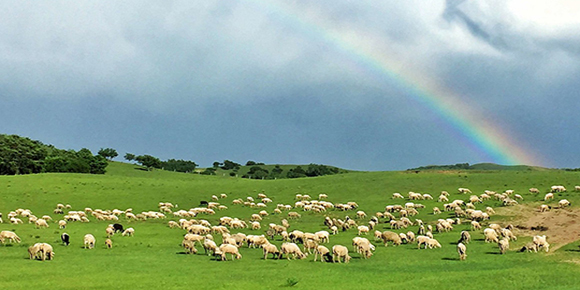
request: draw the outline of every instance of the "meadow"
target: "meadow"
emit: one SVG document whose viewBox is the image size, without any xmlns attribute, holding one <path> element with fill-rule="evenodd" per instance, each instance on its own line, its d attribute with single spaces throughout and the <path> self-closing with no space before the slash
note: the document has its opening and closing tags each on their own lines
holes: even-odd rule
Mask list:
<svg viewBox="0 0 580 290">
<path fill-rule="evenodd" d="M 199 254 L 185 254 L 180 244 L 186 231 L 167 227 L 168 220 L 178 220 L 170 215 L 164 220 L 130 221 L 121 218 L 120 223 L 136 230 L 135 237 L 112 236 L 114 247 L 107 250 L 104 245 L 106 227 L 110 222 L 92 219 L 90 223 L 70 223 L 63 231 L 53 222 L 48 229 L 37 229 L 31 224 L 14 225 L 6 223 L 6 214 L 18 208 L 27 208 L 38 216 L 48 214 L 58 221 L 62 216 L 51 213 L 58 203 L 70 204 L 73 210 L 81 210 L 86 207 L 105 209 L 121 209 L 132 208 L 135 213 L 158 209 L 158 202 L 170 202 L 182 209 L 197 207 L 201 200 L 210 200 L 211 195 L 227 194 L 228 198 L 219 201 L 229 208 L 212 216 L 197 216 L 216 225 L 220 216 L 238 217 L 247 220 L 260 209 L 232 205 L 232 200 L 264 193 L 274 201 L 267 209 L 271 214 L 277 203 L 293 204 L 297 193 L 317 196 L 321 193 L 329 194 L 328 200 L 334 203 L 354 201 L 370 216 L 391 204 L 404 204 L 407 200 L 392 200 L 394 191 L 406 195 L 410 191 L 431 194 L 436 198 L 443 189 L 451 193 L 450 199 L 466 199 L 470 196 L 458 194 L 457 188 L 466 187 L 479 195 L 485 190 L 503 191 L 511 188 L 524 197 L 522 210 L 536 211 L 550 185 L 561 184 L 569 188 L 568 192 L 558 194 L 549 204 L 556 205 L 559 199 L 566 198 L 572 202 L 573 208 L 580 202 L 580 194 L 571 190 L 580 183 L 580 173 L 555 170 L 491 171 L 359 172 L 311 178 L 268 180 L 251 180 L 225 176 L 209 176 L 169 172 L 160 170 L 144 171 L 134 165 L 112 162 L 104 175 L 72 174 L 41 174 L 0 177 L 0 210 L 5 220 L 0 230 L 12 230 L 22 238 L 22 243 L 0 245 L 0 284 L 7 289 L 91 289 L 96 288 L 129 289 L 267 289 L 285 287 L 304 289 L 372 289 L 376 288 L 437 289 L 477 287 L 481 289 L 508 288 L 545 289 L 569 289 L 578 287 L 580 253 L 577 241 L 563 245 L 551 253 L 521 253 L 517 250 L 532 238 L 524 235 L 513 243 L 508 254 L 500 255 L 497 245 L 484 243 L 482 233 L 473 231 L 466 261 L 459 261 L 455 246 L 461 230 L 470 230 L 469 223 L 458 225 L 450 233 L 434 233 L 443 246 L 439 249 L 417 249 L 416 243 L 385 247 L 381 242 L 375 242 L 377 249 L 369 260 L 351 252 L 352 260 L 347 264 L 313 262 L 312 255 L 303 260 L 264 260 L 261 249 L 241 248 L 242 260 L 219 261 L 204 254 L 201 246 Z M 290 220 L 291 228 L 311 232 L 328 229 L 323 224 L 324 216 L 343 218 L 347 215 L 354 216 L 354 212 L 332 211 L 317 213 L 299 211 L 303 217 L 297 221 Z M 51 261 L 28 260 L 27 247 L 38 242 L 47 242 L 53 245 L 57 256 Z M 431 209 L 441 203 L 426 200 L 419 202 L 426 206 L 417 217 L 432 225 L 439 218 L 452 217 L 451 211 L 433 216 Z M 501 215 L 501 202 L 492 199 L 476 206 L 480 209 L 490 205 L 499 212 L 490 221 L 504 224 L 515 219 L 514 215 Z M 351 239 L 356 236 L 356 228 L 331 236 L 328 247 L 337 244 L 346 245 L 352 252 Z M 285 211 L 282 215 L 269 214 L 262 222 L 262 230 L 239 230 L 247 234 L 263 234 L 269 223 L 278 223 L 287 216 Z M 83 249 L 82 240 L 86 233 L 92 233 L 97 239 L 97 247 L 91 250 Z M 66 231 L 71 237 L 71 246 L 62 246 L 59 236 Z M 530 187 L 538 187 L 543 193 L 536 195 L 527 193 Z M 382 222 L 377 229 L 382 231 L 390 229 L 388 224 Z M 282 242 L 279 236 L 272 242 L 279 247 Z M 403 231 L 417 231 L 417 225 Z M 368 217 L 358 223 L 368 223 Z M 220 236 L 214 235 L 219 245 Z"/>
</svg>

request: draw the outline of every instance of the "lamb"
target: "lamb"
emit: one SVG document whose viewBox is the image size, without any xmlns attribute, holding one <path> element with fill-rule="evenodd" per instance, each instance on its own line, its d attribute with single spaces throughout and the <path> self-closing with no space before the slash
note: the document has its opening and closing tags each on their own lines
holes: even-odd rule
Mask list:
<svg viewBox="0 0 580 290">
<path fill-rule="evenodd" d="M 314 261 L 318 260 L 317 259 L 317 256 L 320 255 L 321 261 L 321 262 L 325 262 L 325 257 L 328 258 L 332 257 L 329 255 L 330 251 L 327 247 L 320 245 L 319 245 L 314 252 Z"/>
<path fill-rule="evenodd" d="M 343 258 L 344 262 L 347 263 L 349 262 L 351 258 L 348 254 L 348 249 L 344 246 L 340 245 L 336 245 L 332 247 L 333 258 L 333 262 L 337 262 L 341 263 L 341 258 Z"/>
<path fill-rule="evenodd" d="M 87 246 L 89 250 L 90 249 L 94 248 L 96 241 L 95 237 L 91 234 L 86 234 L 84 237 L 84 247 L 86 250 Z"/>
<path fill-rule="evenodd" d="M 1 231 L 0 234 L 0 242 L 3 243 L 4 243 L 5 239 L 8 239 L 11 243 L 13 242 L 20 243 L 21 241 L 21 240 L 14 232 L 8 231 Z"/>
<path fill-rule="evenodd" d="M 381 234 L 381 237 L 384 243 L 385 247 L 387 247 L 389 241 L 393 242 L 393 245 L 399 246 L 402 242 L 401 238 L 398 234 L 391 231 L 386 231 Z"/>
<path fill-rule="evenodd" d="M 60 220 L 58 221 L 59 229 L 65 229 L 67 224 L 68 223 L 64 220 Z"/>
<path fill-rule="evenodd" d="M 105 242 L 105 246 L 109 249 L 111 249 L 113 245 L 113 243 L 111 239 L 106 239 Z"/>
<path fill-rule="evenodd" d="M 62 235 L 61 233 L 61 240 L 65 246 L 68 246 L 70 243 L 70 237 L 67 233 L 63 233 Z"/>
<path fill-rule="evenodd" d="M 301 259 L 305 258 L 306 256 L 295 243 L 294 243 L 287 242 L 282 244 L 280 251 L 279 258 L 280 258 L 285 254 L 287 255 L 287 259 L 290 260 L 290 254 L 292 254 L 294 259 L 298 258 Z"/>
<path fill-rule="evenodd" d="M 274 259 L 275 258 L 278 256 L 279 256 L 280 252 L 276 246 L 276 245 L 269 243 L 262 245 L 264 256 L 264 260 L 267 260 L 267 256 L 268 254 L 272 254 Z"/>
<path fill-rule="evenodd" d="M 475 221 L 471 221 L 471 226 L 473 230 L 481 230 L 482 227 L 481 226 L 479 222 Z"/>
<path fill-rule="evenodd" d="M 505 254 L 506 252 L 509 248 L 509 239 L 503 238 L 500 240 L 499 240 L 498 244 L 500 251 L 501 254 Z"/>
</svg>

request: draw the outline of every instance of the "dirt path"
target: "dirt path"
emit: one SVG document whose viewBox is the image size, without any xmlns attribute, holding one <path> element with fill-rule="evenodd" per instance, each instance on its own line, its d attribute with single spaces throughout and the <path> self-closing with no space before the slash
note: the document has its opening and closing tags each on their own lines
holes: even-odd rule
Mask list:
<svg viewBox="0 0 580 290">
<path fill-rule="evenodd" d="M 538 208 L 534 208 L 526 205 L 519 205 L 512 207 L 503 207 L 496 210 L 499 215 L 510 216 L 514 217 L 511 222 L 518 230 L 518 235 L 525 236 L 546 235 L 551 246 L 550 251 L 555 250 L 580 238 L 580 220 L 577 219 L 580 217 L 580 209 L 555 209 L 545 212 L 540 212 Z"/>
</svg>

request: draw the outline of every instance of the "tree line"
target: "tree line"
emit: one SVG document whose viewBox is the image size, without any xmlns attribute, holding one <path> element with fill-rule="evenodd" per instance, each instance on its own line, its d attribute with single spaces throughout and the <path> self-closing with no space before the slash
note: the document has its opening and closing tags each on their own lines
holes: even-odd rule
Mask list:
<svg viewBox="0 0 580 290">
<path fill-rule="evenodd" d="M 93 155 L 89 149 L 84 148 L 78 151 L 58 149 L 51 145 L 47 145 L 35 140 L 28 138 L 15 135 L 0 134 L 0 175 L 10 175 L 27 174 L 51 172 L 86 173 L 95 174 L 104 174 L 108 163 L 105 157 L 98 155 Z"/>
</svg>

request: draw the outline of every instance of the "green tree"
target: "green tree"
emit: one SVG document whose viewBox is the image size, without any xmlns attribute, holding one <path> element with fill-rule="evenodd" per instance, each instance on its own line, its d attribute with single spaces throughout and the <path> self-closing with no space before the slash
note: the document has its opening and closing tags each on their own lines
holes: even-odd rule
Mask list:
<svg viewBox="0 0 580 290">
<path fill-rule="evenodd" d="M 135 158 L 135 159 L 138 163 L 147 168 L 147 170 L 152 170 L 152 168 L 161 168 L 162 166 L 162 161 L 158 158 L 154 157 L 150 155 L 140 155 Z"/>
<path fill-rule="evenodd" d="M 110 160 L 111 160 L 119 155 L 118 154 L 116 150 L 112 148 L 102 148 L 98 151 L 98 155 L 102 156 L 107 159 Z"/>
<path fill-rule="evenodd" d="M 128 161 L 134 161 L 136 157 L 135 155 L 130 153 L 126 153 L 124 156 L 124 160 L 125 159 Z"/>
<path fill-rule="evenodd" d="M 224 160 L 223 165 L 220 167 L 224 170 L 235 170 L 240 168 L 241 166 L 242 165 L 235 162 L 228 160 Z"/>
<path fill-rule="evenodd" d="M 164 170 L 174 171 L 181 172 L 193 172 L 198 165 L 194 162 L 193 161 L 181 160 L 169 159 L 168 161 L 162 162 L 162 166 Z"/>
</svg>

